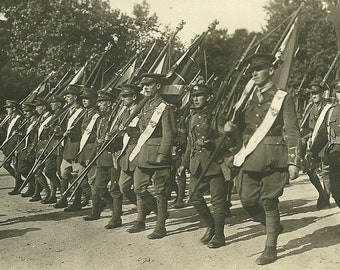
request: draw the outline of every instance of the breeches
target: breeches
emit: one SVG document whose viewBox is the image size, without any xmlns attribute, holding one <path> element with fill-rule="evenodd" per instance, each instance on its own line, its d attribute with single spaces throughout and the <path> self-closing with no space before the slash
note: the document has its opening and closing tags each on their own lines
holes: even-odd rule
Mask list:
<svg viewBox="0 0 340 270">
<path fill-rule="evenodd" d="M 134 172 L 134 176 L 135 192 L 137 194 L 144 193 L 142 192 L 147 191 L 147 187 L 151 184 L 151 178 L 153 181 L 154 187 L 154 191 L 156 195 L 165 195 L 166 190 L 168 183 L 170 172 L 170 168 L 162 168 L 158 169 L 150 168 L 145 168 L 137 167 Z"/>
</svg>

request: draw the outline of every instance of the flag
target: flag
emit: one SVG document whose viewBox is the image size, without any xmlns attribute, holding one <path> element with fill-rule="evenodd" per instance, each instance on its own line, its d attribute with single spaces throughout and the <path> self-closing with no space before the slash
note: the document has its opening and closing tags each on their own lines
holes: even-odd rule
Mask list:
<svg viewBox="0 0 340 270">
<path fill-rule="evenodd" d="M 296 18 L 295 21 L 289 30 L 279 49 L 278 50 L 275 55 L 277 61 L 283 61 L 276 71 L 275 76 L 274 74 L 273 80 L 276 86 L 281 89 L 286 91 L 286 89 L 288 84 L 289 76 L 296 48 L 296 43 L 298 32 L 297 22 L 298 18 Z"/>
</svg>

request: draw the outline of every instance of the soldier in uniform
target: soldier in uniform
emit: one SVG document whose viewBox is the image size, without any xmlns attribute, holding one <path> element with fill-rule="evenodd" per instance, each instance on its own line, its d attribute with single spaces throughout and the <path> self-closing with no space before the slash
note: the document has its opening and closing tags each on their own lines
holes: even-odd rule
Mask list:
<svg viewBox="0 0 340 270">
<path fill-rule="evenodd" d="M 135 165 L 131 162 L 128 159 L 131 152 L 135 146 L 138 139 L 138 136 L 132 132 L 130 133 L 127 127 L 127 133 L 124 134 L 123 139 L 123 145 L 120 153 L 117 159 L 118 161 L 120 172 L 120 176 L 118 182 L 118 188 L 111 184 L 111 194 L 113 198 L 114 204 L 113 203 L 114 209 L 113 215 L 110 221 L 104 228 L 110 229 L 120 227 L 122 223 L 121 217 L 122 209 L 122 194 L 133 204 L 137 205 L 137 200 L 136 195 L 133 189 L 133 174 L 135 169 Z M 134 111 L 137 105 L 140 100 L 140 93 L 141 89 L 139 86 L 126 84 L 122 86 L 120 95 L 123 105 L 121 117 L 121 124 L 123 125 Z M 136 126 L 137 122 L 137 118 L 131 122 L 130 126 Z M 119 125 L 115 127 L 120 129 Z M 130 135 L 129 137 L 128 132 Z"/>
<path fill-rule="evenodd" d="M 161 98 L 160 91 L 165 80 L 164 75 L 149 73 L 142 75 L 143 94 L 149 98 L 139 114 L 139 121 L 135 131 L 140 134 L 137 142 L 128 159 L 136 164 L 134 175 L 135 192 L 137 195 L 137 200 L 138 220 L 130 230 L 135 231 L 141 231 L 145 229 L 145 217 L 151 210 L 157 213 L 157 219 L 156 226 L 153 232 L 147 236 L 150 239 L 156 239 L 163 238 L 167 234 L 165 226 L 165 222 L 168 217 L 167 207 L 166 186 L 167 188 L 172 163 L 171 156 L 172 148 L 174 144 L 174 138 L 176 131 L 176 124 L 174 114 L 174 109 Z M 147 189 L 151 182 L 151 178 L 153 181 L 156 199 Z"/>
<path fill-rule="evenodd" d="M 18 143 L 18 136 L 19 128 L 23 123 L 24 119 L 20 111 L 20 105 L 16 101 L 10 100 L 6 100 L 6 104 L 4 106 L 7 112 L 8 117 L 9 116 L 6 134 L 6 138 L 0 147 L 6 159 L 7 157 Z M 3 166 L 8 172 L 12 176 L 16 179 L 14 189 L 7 194 L 12 195 L 16 195 L 20 193 L 18 191 L 23 182 L 22 178 L 18 179 L 16 177 L 16 170 L 17 166 L 16 161 L 16 157 L 12 156 Z M 10 164 L 13 163 L 13 166 Z"/>
<path fill-rule="evenodd" d="M 318 133 L 315 139 L 321 141 L 319 149 L 326 145 L 326 156 L 325 161 L 329 166 L 330 191 L 338 207 L 340 207 L 340 150 L 340 79 L 335 79 L 331 84 L 334 88 L 337 102 L 338 103 L 328 110 L 327 114 L 324 120 L 327 126 L 328 132 L 328 136 L 326 140 L 325 139 L 322 132 Z"/>
<path fill-rule="evenodd" d="M 27 123 L 25 128 L 25 132 L 22 132 L 21 136 L 24 137 L 26 134 L 27 136 L 21 148 L 17 149 L 19 153 L 17 158 L 18 166 L 16 178 L 20 180 L 22 176 L 26 177 L 30 171 L 34 163 L 35 152 L 36 146 L 36 129 L 39 120 L 37 111 L 35 111 L 35 104 L 27 102 L 22 104 L 22 110 L 26 119 L 27 119 Z M 38 182 L 35 186 L 35 180 L 33 176 L 29 183 L 28 189 L 28 193 L 31 193 L 31 189 L 35 192 L 39 191 L 39 197 L 34 193 L 32 197 L 29 201 L 32 202 L 41 200 L 40 194 L 41 188 L 40 184 Z"/>
<path fill-rule="evenodd" d="M 112 154 L 109 149 L 105 149 L 96 161 L 96 174 L 92 190 L 92 211 L 90 215 L 84 217 L 84 221 L 91 221 L 100 219 L 101 211 L 103 210 L 102 199 L 108 207 L 114 212 L 112 197 L 107 187 L 108 184 L 111 180 L 111 185 L 119 179 L 118 170 L 113 167 L 113 163 Z M 97 102 L 100 114 L 100 119 L 98 123 L 96 138 L 89 161 L 93 159 L 106 141 L 112 118 L 112 113 L 111 106 L 115 96 L 110 92 L 102 90 L 98 92 Z"/>
<path fill-rule="evenodd" d="M 35 191 L 31 199 L 30 200 L 31 202 L 43 200 L 44 201 L 50 197 L 50 193 L 51 193 L 50 187 L 45 176 L 42 172 L 43 168 L 42 166 L 39 166 L 34 173 Z M 39 145 L 40 141 L 38 137 L 39 132 L 39 128 L 45 120 L 51 116 L 50 109 L 50 108 L 47 102 L 42 98 L 37 97 L 34 101 L 35 107 L 36 107 L 36 111 L 38 114 L 38 120 L 37 118 L 38 123 L 34 131 L 34 136 L 33 141 L 34 139 L 35 150 L 37 150 Z M 40 192 L 43 190 L 45 194 L 45 196 L 42 200 Z M 35 157 L 37 157 L 37 151 L 35 151 Z M 34 182 L 31 180 L 29 183 L 29 185 Z"/>
<path fill-rule="evenodd" d="M 253 218 L 266 226 L 267 237 L 264 251 L 255 262 L 260 265 L 272 263 L 277 259 L 277 237 L 282 230 L 278 206 L 279 197 L 283 194 L 283 190 L 288 178 L 293 179 L 298 176 L 299 168 L 299 142 L 300 138 L 295 106 L 291 95 L 277 88 L 273 82 L 272 78 L 275 72 L 274 61 L 275 57 L 269 54 L 258 53 L 251 56 L 247 59 L 252 71 L 252 76 L 255 86 L 248 99 L 245 107 L 238 123 L 243 129 L 243 145 L 239 152 L 234 156 L 233 164 L 241 169 L 236 183 L 243 207 Z M 232 123 L 228 122 L 225 126 L 225 131 L 229 133 L 233 128 Z"/>
<path fill-rule="evenodd" d="M 74 171 L 79 174 L 86 168 L 86 164 L 89 160 L 92 149 L 93 149 L 96 138 L 97 124 L 99 115 L 95 106 L 97 97 L 97 92 L 89 88 L 84 87 L 80 96 L 84 109 L 84 115 L 81 122 L 81 133 L 80 146 L 76 163 L 79 167 Z M 80 210 L 87 205 L 91 197 L 91 187 L 88 181 L 87 175 L 85 175 L 78 190 L 75 192 L 75 196 L 73 202 L 69 207 L 65 208 L 65 212 L 72 212 Z M 96 167 L 92 167 L 91 174 L 92 175 Z M 83 195 L 84 199 L 82 202 L 82 196 Z"/>
<path fill-rule="evenodd" d="M 319 196 L 317 202 L 317 208 L 320 209 L 329 208 L 329 201 L 330 187 L 328 173 L 328 167 L 323 163 L 324 150 L 317 146 L 321 141 L 313 141 L 313 146 L 311 145 L 312 139 L 312 135 L 319 117 L 324 117 L 328 106 L 326 106 L 327 102 L 322 96 L 324 88 L 318 82 L 313 82 L 310 86 L 309 92 L 311 95 L 312 103 L 308 104 L 306 108 L 305 113 L 300 124 L 301 133 L 307 133 L 302 140 L 302 146 L 306 149 L 305 160 L 306 168 L 306 172 L 311 182 L 318 192 Z M 327 130 L 323 127 L 318 126 L 318 131 L 324 132 L 322 134 L 318 134 L 326 138 L 327 136 Z M 322 185 L 319 177 L 322 177 L 324 188 Z M 318 175 L 319 168 L 322 172 Z M 314 150 L 319 149 L 317 152 Z"/>
<path fill-rule="evenodd" d="M 57 140 L 55 137 L 55 128 L 61 123 L 62 119 L 67 111 L 63 111 L 63 106 L 65 102 L 64 98 L 55 94 L 51 99 L 50 102 L 52 113 L 51 117 L 45 120 L 40 127 L 38 133 L 38 139 L 37 152 L 36 159 L 40 156 L 45 147 L 47 148 L 45 154 L 50 154 L 45 163 L 41 168 L 38 168 L 38 170 L 43 170 L 44 174 L 49 179 L 50 183 L 50 196 L 47 198 L 41 201 L 44 204 L 49 204 L 56 203 L 57 201 L 56 193 L 58 188 L 60 190 L 61 186 L 60 181 L 60 168 L 62 157 L 59 149 L 54 151 L 50 153 Z M 50 144 L 46 147 L 46 145 L 51 138 Z"/>
<path fill-rule="evenodd" d="M 78 168 L 79 164 L 77 164 L 76 159 L 77 154 L 79 150 L 79 147 L 81 135 L 81 120 L 83 116 L 83 109 L 80 104 L 80 86 L 71 85 L 63 92 L 65 100 L 68 106 L 68 116 L 65 121 L 66 125 L 66 129 L 67 135 L 65 141 L 63 152 L 63 158 L 60 166 L 61 180 L 61 195 L 67 190 L 68 183 L 74 180 L 74 173 Z M 64 196 L 53 206 L 56 208 L 66 208 L 68 205 L 66 196 Z"/>
<path fill-rule="evenodd" d="M 207 227 L 206 231 L 202 238 L 200 239 L 201 243 L 208 245 L 209 248 L 218 248 L 225 245 L 224 226 L 226 207 L 226 187 L 224 177 L 218 160 L 221 160 L 224 152 L 222 149 L 210 166 L 202 182 L 197 182 L 200 175 L 205 168 L 211 155 L 223 134 L 223 126 L 218 130 L 214 127 L 209 110 L 209 100 L 213 90 L 208 86 L 203 84 L 193 85 L 192 95 L 193 103 L 193 109 L 191 113 L 189 124 L 189 135 L 188 142 L 181 166 L 178 169 L 178 174 L 182 174 L 184 169 L 189 169 L 190 173 L 190 179 L 189 192 L 191 195 L 191 202 L 195 209 L 203 220 Z M 211 201 L 214 212 L 212 215 L 204 199 L 203 194 L 210 189 Z"/>
</svg>

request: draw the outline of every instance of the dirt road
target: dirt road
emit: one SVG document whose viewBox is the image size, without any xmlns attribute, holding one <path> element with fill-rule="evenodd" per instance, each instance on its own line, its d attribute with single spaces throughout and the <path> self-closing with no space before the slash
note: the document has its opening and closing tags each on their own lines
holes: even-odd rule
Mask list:
<svg viewBox="0 0 340 270">
<path fill-rule="evenodd" d="M 55 209 L 50 205 L 44 205 L 39 202 L 28 202 L 27 198 L 7 195 L 15 181 L 1 168 L 0 173 L 0 263 L 0 269 L 114 269 L 196 269 L 223 269 L 234 270 L 257 269 L 310 269 L 340 269 L 340 212 L 331 198 L 331 209 L 317 211 L 315 206 L 317 197 L 315 190 L 303 174 L 287 187 L 280 203 L 281 218 L 284 232 L 279 238 L 278 259 L 275 263 L 265 266 L 257 266 L 254 262 L 264 248 L 265 236 L 262 226 L 251 221 L 240 205 L 239 197 L 234 194 L 232 211 L 233 217 L 226 219 L 225 231 L 227 245 L 214 251 L 199 243 L 199 239 L 204 232 L 198 217 L 191 206 L 180 210 L 170 208 L 170 217 L 167 221 L 168 236 L 158 240 L 150 240 L 146 237 L 152 230 L 155 224 L 155 216 L 151 215 L 147 223 L 147 231 L 132 235 L 125 231 L 137 217 L 135 206 L 124 204 L 123 227 L 111 230 L 103 229 L 110 217 L 110 210 L 105 210 L 100 221 L 84 222 L 81 216 L 88 215 L 90 207 L 75 213 L 68 213 Z"/>
</svg>

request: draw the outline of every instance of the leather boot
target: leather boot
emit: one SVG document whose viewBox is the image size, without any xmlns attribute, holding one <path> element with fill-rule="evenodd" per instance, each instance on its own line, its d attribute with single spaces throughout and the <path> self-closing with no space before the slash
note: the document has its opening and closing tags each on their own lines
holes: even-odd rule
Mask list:
<svg viewBox="0 0 340 270">
<path fill-rule="evenodd" d="M 113 194 L 113 209 L 112 216 L 109 222 L 105 227 L 106 229 L 110 229 L 117 228 L 122 226 L 122 221 L 121 217 L 122 213 L 122 195 L 120 194 Z"/>
<path fill-rule="evenodd" d="M 40 194 L 43 189 L 41 185 L 37 179 L 35 177 L 34 179 L 35 187 L 35 191 L 33 196 L 32 197 L 29 201 L 32 202 L 40 201 L 42 199 Z"/>
<path fill-rule="evenodd" d="M 101 199 L 99 195 L 93 195 L 92 198 L 92 211 L 90 215 L 86 216 L 83 218 L 85 221 L 89 221 L 98 220 L 100 218 L 101 210 Z"/>
<path fill-rule="evenodd" d="M 137 198 L 135 192 L 131 189 L 124 191 L 124 194 L 123 195 L 128 199 L 130 203 L 137 205 Z"/>
<path fill-rule="evenodd" d="M 128 229 L 127 228 L 127 232 L 132 233 L 137 233 L 145 230 L 145 222 L 140 221 L 136 221 L 132 227 Z"/>
<path fill-rule="evenodd" d="M 58 209 L 62 208 L 66 208 L 68 205 L 67 199 L 63 197 L 59 200 L 58 200 L 56 204 L 55 203 L 53 207 Z"/>
<path fill-rule="evenodd" d="M 43 201 L 41 201 L 41 203 L 46 204 L 52 204 L 57 202 L 57 200 L 56 196 L 50 196 L 50 197 Z"/>
<path fill-rule="evenodd" d="M 81 203 L 82 189 L 79 187 L 77 191 L 75 193 L 74 199 L 72 204 L 64 209 L 65 212 L 76 212 L 81 210 L 82 208 Z"/>
<path fill-rule="evenodd" d="M 208 246 L 210 248 L 218 248 L 226 245 L 225 243 L 224 226 L 225 218 L 225 214 L 224 216 L 225 209 L 222 210 L 224 211 L 220 214 L 218 213 L 214 213 L 214 215 L 215 229 L 213 238 L 209 241 Z"/>
<path fill-rule="evenodd" d="M 208 207 L 204 201 L 200 201 L 196 203 L 194 203 L 194 207 L 195 209 L 198 213 L 200 217 L 203 221 L 207 227 L 205 234 L 204 234 L 200 240 L 201 243 L 204 244 L 208 244 L 208 242 L 212 239 L 215 234 L 215 227 L 214 220 L 209 208 Z"/>
<path fill-rule="evenodd" d="M 21 179 L 21 175 L 17 175 L 15 178 L 15 186 L 13 190 L 7 193 L 10 195 L 16 195 L 20 194 L 19 190 L 24 181 Z"/>
<path fill-rule="evenodd" d="M 276 247 L 274 247 L 266 246 L 263 252 L 260 257 L 256 259 L 256 264 L 260 265 L 264 265 L 269 264 L 275 261 L 276 261 L 277 257 L 277 252 Z"/>
<path fill-rule="evenodd" d="M 90 183 L 89 185 L 88 180 L 87 178 L 83 183 L 81 187 L 82 191 L 82 198 L 83 198 L 81 202 L 81 206 L 84 207 L 88 205 L 89 201 L 90 200 L 92 195 Z"/>
<path fill-rule="evenodd" d="M 153 232 L 147 236 L 150 239 L 159 239 L 164 237 L 168 234 L 165 227 L 165 223 L 168 216 L 167 208 L 168 202 L 167 204 L 167 199 L 165 195 L 158 195 L 157 198 L 157 217 L 156 226 Z"/>
<path fill-rule="evenodd" d="M 185 177 L 180 176 L 177 178 L 178 186 L 178 194 L 176 202 L 174 206 L 174 208 L 184 208 L 185 206 L 184 199 L 185 195 L 186 181 Z"/>
<path fill-rule="evenodd" d="M 143 192 L 139 194 L 140 199 L 144 202 L 148 209 L 155 212 L 157 214 L 158 207 L 157 204 L 156 200 L 152 195 L 150 192 L 146 191 Z"/>
<path fill-rule="evenodd" d="M 106 204 L 108 208 L 112 211 L 114 210 L 113 207 L 113 199 L 109 191 L 106 191 L 102 196 L 101 195 L 102 199 Z"/>
<path fill-rule="evenodd" d="M 141 196 L 137 195 L 137 214 L 138 212 L 137 220 L 131 228 L 127 229 L 127 232 L 132 233 L 137 233 L 145 230 L 145 220 L 147 215 L 149 211 L 145 203 L 140 197 Z"/>
</svg>

